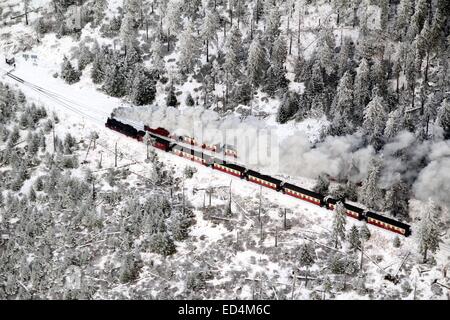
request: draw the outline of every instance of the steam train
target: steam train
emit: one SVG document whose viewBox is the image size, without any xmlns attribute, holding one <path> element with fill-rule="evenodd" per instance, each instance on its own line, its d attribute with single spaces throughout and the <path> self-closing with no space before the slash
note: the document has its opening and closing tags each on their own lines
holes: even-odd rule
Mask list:
<svg viewBox="0 0 450 320">
<path fill-rule="evenodd" d="M 166 152 L 172 153 L 176 155 L 223 172 L 228 174 L 268 188 L 330 210 L 335 210 L 339 201 L 337 199 L 317 193 L 260 173 L 237 164 L 210 155 L 198 150 L 199 149 L 207 149 L 205 145 L 201 145 L 193 142 L 191 143 L 183 138 L 178 138 L 162 127 L 154 129 L 146 125 L 144 126 L 144 130 L 139 130 L 112 117 L 107 119 L 105 126 L 110 129 L 114 130 L 138 141 L 143 141 L 146 134 L 150 135 L 150 142 L 154 147 Z M 374 212 L 365 210 L 349 203 L 342 201 L 347 216 L 359 220 L 363 220 L 372 225 L 397 233 L 406 237 L 411 234 L 411 229 L 409 225 Z M 182 141 L 186 144 L 196 145 L 200 147 L 196 150 L 177 143 L 178 141 Z M 222 149 L 223 154 L 231 155 L 223 149 Z"/>
</svg>

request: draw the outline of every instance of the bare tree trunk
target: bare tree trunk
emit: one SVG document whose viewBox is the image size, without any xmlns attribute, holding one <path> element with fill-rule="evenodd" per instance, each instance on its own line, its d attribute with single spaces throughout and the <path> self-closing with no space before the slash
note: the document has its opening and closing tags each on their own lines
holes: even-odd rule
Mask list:
<svg viewBox="0 0 450 320">
<path fill-rule="evenodd" d="M 240 26 L 240 0 L 238 0 L 237 5 L 237 27 L 239 30 Z"/>
<path fill-rule="evenodd" d="M 276 226 L 275 233 L 275 247 L 277 247 L 278 239 L 278 229 Z"/>
<path fill-rule="evenodd" d="M 185 189 L 184 180 L 183 178 L 182 190 L 183 188 L 182 193 L 182 213 L 185 214 Z"/>
<path fill-rule="evenodd" d="M 429 248 L 425 247 L 423 257 L 423 263 L 426 263 L 427 259 L 427 255 L 428 249 Z"/>
<path fill-rule="evenodd" d="M 301 15 L 300 10 L 299 8 L 298 17 L 298 36 L 297 43 L 298 55 L 300 55 L 301 48 L 300 45 L 301 28 Z"/>
<path fill-rule="evenodd" d="M 260 190 L 259 204 L 258 217 L 259 221 L 261 221 L 261 217 L 262 201 L 262 187 L 261 185 Z"/>
<path fill-rule="evenodd" d="M 260 239 L 262 245 L 263 239 L 263 224 L 261 220 L 260 223 Z"/>
<path fill-rule="evenodd" d="M 233 12 L 231 8 L 229 9 L 230 21 L 230 25 L 232 28 L 233 24 Z"/>
<path fill-rule="evenodd" d="M 295 285 L 296 281 L 296 274 L 294 270 L 293 275 L 293 282 L 291 296 L 291 300 L 295 299 L 294 298 Z"/>
<path fill-rule="evenodd" d="M 256 21 L 258 26 L 259 21 L 259 17 L 258 13 L 259 9 L 259 0 L 257 0 L 256 5 Z"/>
<path fill-rule="evenodd" d="M 224 45 L 226 42 L 226 22 L 224 19 Z"/>
<path fill-rule="evenodd" d="M 225 110 L 226 105 L 227 107 L 228 101 L 228 96 L 229 92 L 228 91 L 229 89 L 228 84 L 229 80 L 228 78 L 229 76 L 227 71 L 226 73 L 226 84 L 225 93 L 225 97 L 224 112 Z"/>
<path fill-rule="evenodd" d="M 104 153 L 100 152 L 99 169 L 100 168 L 102 168 L 102 154 Z"/>
<path fill-rule="evenodd" d="M 92 200 L 95 201 L 96 197 L 95 185 L 95 181 L 92 181 Z"/>
<path fill-rule="evenodd" d="M 289 55 L 292 55 L 292 48 L 293 38 L 292 33 L 290 33 L 289 44 Z"/>
<path fill-rule="evenodd" d="M 308 275 L 309 269 L 307 266 L 305 276 L 305 288 L 307 288 L 308 280 Z"/>
<path fill-rule="evenodd" d="M 361 241 L 361 253 L 360 264 L 360 268 L 358 269 L 362 270 L 363 266 L 364 249 L 364 243 L 365 242 Z"/>
<path fill-rule="evenodd" d="M 167 43 L 168 45 L 167 52 L 170 52 L 170 29 L 168 30 Z"/>
<path fill-rule="evenodd" d="M 53 121 L 52 131 L 53 139 L 53 148 L 55 154 L 56 151 L 56 143 L 55 128 L 56 123 L 57 122 Z"/>
<path fill-rule="evenodd" d="M 115 144 L 115 167 L 117 167 L 117 153 L 118 155 L 117 150 L 117 141 Z"/>
<path fill-rule="evenodd" d="M 399 98 L 399 83 L 400 73 L 398 73 L 396 77 L 396 89 L 397 101 Z"/>
<path fill-rule="evenodd" d="M 252 16 L 250 28 L 250 39 L 253 40 L 253 16 Z"/>
</svg>

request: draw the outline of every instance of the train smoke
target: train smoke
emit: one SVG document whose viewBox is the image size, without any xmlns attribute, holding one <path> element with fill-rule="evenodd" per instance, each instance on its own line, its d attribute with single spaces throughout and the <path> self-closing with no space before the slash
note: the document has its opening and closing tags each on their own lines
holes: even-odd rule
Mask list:
<svg viewBox="0 0 450 320">
<path fill-rule="evenodd" d="M 440 141 L 432 146 L 429 156 L 430 163 L 419 173 L 418 177 L 413 186 L 415 196 L 420 200 L 426 200 L 430 198 L 439 203 L 444 204 L 450 209 L 450 140 Z"/>
<path fill-rule="evenodd" d="M 375 157 L 382 157 L 383 163 L 380 180 L 380 187 L 386 189 L 400 180 L 412 184 L 415 197 L 421 200 L 434 199 L 436 202 L 450 206 L 450 141 L 442 141 L 437 133 L 437 141 L 420 141 L 410 132 L 401 132 L 377 154 L 371 146 L 365 146 L 362 136 L 358 133 L 344 136 L 328 136 L 324 141 L 314 144 L 302 130 L 298 129 L 291 130 L 287 136 L 279 126 L 268 126 L 266 122 L 250 116 L 244 119 L 232 114 L 222 119 L 216 112 L 198 107 L 181 110 L 174 108 L 161 108 L 155 106 L 151 107 L 120 108 L 115 110 L 115 116 L 133 123 L 144 123 L 154 127 L 163 127 L 178 135 L 186 135 L 208 144 L 227 144 L 235 146 L 239 155 L 238 162 L 250 168 L 254 168 L 265 174 L 280 174 L 315 178 L 322 172 L 336 178 L 347 179 L 354 182 L 360 182 L 366 178 L 371 160 Z"/>
</svg>

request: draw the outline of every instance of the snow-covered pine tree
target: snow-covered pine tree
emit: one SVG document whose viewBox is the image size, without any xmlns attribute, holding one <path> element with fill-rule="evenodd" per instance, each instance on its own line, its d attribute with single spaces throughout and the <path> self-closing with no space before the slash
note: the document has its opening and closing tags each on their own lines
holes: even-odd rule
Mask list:
<svg viewBox="0 0 450 320">
<path fill-rule="evenodd" d="M 389 1 L 379 1 L 380 11 L 380 26 L 382 30 L 388 30 L 389 17 L 390 3 Z"/>
<path fill-rule="evenodd" d="M 414 12 L 414 0 L 401 0 L 399 5 L 398 8 L 398 12 L 396 21 L 396 25 L 395 29 L 397 33 L 397 38 L 399 39 L 403 39 L 403 38 L 406 34 L 411 21 L 411 18 Z"/>
<path fill-rule="evenodd" d="M 169 230 L 174 240 L 179 241 L 181 241 L 187 239 L 189 231 L 189 227 L 191 226 L 192 221 L 190 217 L 185 213 L 180 212 L 173 216 L 172 219 L 173 220 L 169 226 Z"/>
<path fill-rule="evenodd" d="M 444 139 L 450 139 L 450 103 L 446 98 L 442 103 L 438 113 L 437 122 L 440 127 L 444 130 Z"/>
<path fill-rule="evenodd" d="M 38 134 L 31 134 L 31 131 L 27 138 L 28 148 L 28 152 L 32 155 L 36 155 L 39 150 L 40 143 L 40 139 Z"/>
<path fill-rule="evenodd" d="M 301 267 L 303 267 L 308 268 L 314 264 L 315 258 L 315 254 L 314 249 L 310 243 L 309 243 L 304 242 L 300 247 L 299 252 L 299 263 Z"/>
<path fill-rule="evenodd" d="M 179 104 L 178 103 L 175 93 L 173 85 L 171 85 L 169 89 L 169 91 L 166 100 L 166 105 L 169 106 L 175 107 Z"/>
<path fill-rule="evenodd" d="M 368 143 L 373 146 L 376 150 L 380 150 L 384 144 L 384 131 L 387 119 L 385 102 L 381 96 L 380 97 L 376 91 L 373 97 L 369 103 L 364 110 L 364 119 L 362 125 L 362 131 L 366 138 Z"/>
<path fill-rule="evenodd" d="M 119 278 L 121 283 L 127 283 L 136 279 L 139 273 L 139 265 L 138 261 L 136 261 L 132 254 L 126 254 L 123 260 L 122 261 L 121 266 L 119 272 Z"/>
<path fill-rule="evenodd" d="M 133 47 L 136 40 L 137 32 L 135 28 L 135 21 L 133 15 L 131 11 L 127 11 L 123 17 L 120 29 L 120 37 L 123 46 L 128 55 L 128 50 L 129 50 Z"/>
<path fill-rule="evenodd" d="M 18 141 L 20 137 L 20 130 L 18 126 L 16 125 L 15 125 L 12 130 L 9 134 L 8 137 L 8 141 L 7 146 L 9 147 L 13 147 Z"/>
<path fill-rule="evenodd" d="M 123 97 L 126 93 L 126 80 L 123 67 L 121 61 L 117 61 L 111 65 L 107 68 L 104 76 L 105 80 L 101 88 L 109 95 L 113 97 Z"/>
<path fill-rule="evenodd" d="M 185 104 L 188 106 L 194 106 L 195 104 L 195 102 L 191 94 L 192 93 L 188 93 L 188 96 L 187 94 Z"/>
<path fill-rule="evenodd" d="M 393 241 L 393 245 L 395 248 L 399 248 L 401 246 L 401 242 L 399 237 L 397 236 L 396 236 Z"/>
<path fill-rule="evenodd" d="M 323 195 L 327 195 L 329 190 L 330 182 L 328 175 L 324 174 L 320 174 L 317 179 L 317 181 L 313 189 L 313 191 L 319 193 Z"/>
<path fill-rule="evenodd" d="M 357 190 L 358 188 L 356 184 L 350 180 L 348 181 L 347 182 L 345 187 L 346 199 L 347 199 L 351 201 L 357 201 Z"/>
<path fill-rule="evenodd" d="M 319 60 L 315 60 L 315 61 L 312 67 L 311 76 L 309 80 L 308 82 L 307 80 L 307 87 L 310 92 L 311 90 L 311 94 L 319 94 L 323 92 L 325 85 L 324 81 L 323 72 Z"/>
<path fill-rule="evenodd" d="M 351 74 L 347 71 L 340 80 L 337 89 L 335 97 L 332 104 L 331 111 L 333 119 L 337 119 L 341 118 L 345 121 L 337 123 L 333 122 L 332 125 L 333 129 L 333 133 L 338 134 L 343 134 L 352 133 L 354 129 L 354 111 L 353 98 L 354 94 L 353 87 L 353 80 Z"/>
<path fill-rule="evenodd" d="M 430 250 L 433 254 L 438 250 L 441 242 L 439 231 L 436 223 L 432 220 L 435 215 L 435 206 L 432 200 L 430 200 L 423 213 L 423 216 L 419 232 L 419 251 L 423 257 L 423 263 L 426 263 L 428 258 L 428 253 Z"/>
<path fill-rule="evenodd" d="M 229 218 L 233 216 L 232 204 L 229 200 L 225 206 L 224 212 L 224 216 Z"/>
<path fill-rule="evenodd" d="M 190 18 L 191 21 L 193 21 L 198 17 L 200 9 L 201 9 L 202 5 L 202 0 L 190 0 L 188 1 L 183 1 L 183 12 L 185 12 L 186 16 Z"/>
<path fill-rule="evenodd" d="M 400 89 L 400 77 L 403 70 L 402 71 L 402 66 L 403 62 L 397 57 L 398 58 L 394 59 L 392 69 L 392 75 L 395 79 L 395 91 L 397 95 L 396 99 L 397 97 L 397 100 L 399 95 Z"/>
<path fill-rule="evenodd" d="M 199 45 L 198 47 L 197 39 L 194 35 L 194 31 L 193 27 L 191 23 L 189 23 L 180 36 L 179 45 L 179 52 L 180 54 L 178 63 L 180 69 L 183 73 L 188 74 L 194 71 L 198 60 L 199 55 L 198 51 Z"/>
<path fill-rule="evenodd" d="M 304 56 L 301 52 L 297 55 L 294 66 L 295 81 L 304 82 L 306 79 L 305 75 L 308 74 L 305 69 L 305 67 L 307 64 Z"/>
<path fill-rule="evenodd" d="M 270 62 L 270 67 L 268 70 L 267 79 L 267 83 L 265 87 L 266 90 L 272 97 L 276 92 L 281 91 L 281 92 L 285 91 L 288 85 L 288 81 L 285 75 L 285 71 L 284 64 L 286 61 L 287 51 L 286 42 L 283 36 L 279 36 L 275 41 L 273 48 L 271 57 Z"/>
<path fill-rule="evenodd" d="M 206 62 L 209 62 L 209 52 L 210 42 L 213 41 L 217 41 L 217 31 L 219 24 L 219 20 L 217 14 L 217 12 L 215 11 L 208 10 L 206 13 L 203 24 L 202 25 L 200 33 L 205 43 L 206 47 Z"/>
<path fill-rule="evenodd" d="M 339 200 L 340 201 L 344 201 L 346 197 L 346 187 L 343 185 L 339 185 L 331 192 L 331 196 L 335 199 Z"/>
<path fill-rule="evenodd" d="M 122 20 L 122 16 L 116 17 L 118 16 L 113 16 L 110 22 L 109 26 L 109 30 L 112 34 L 117 35 L 119 32 L 121 28 Z"/>
<path fill-rule="evenodd" d="M 287 92 L 284 96 L 282 101 L 278 109 L 276 120 L 281 124 L 286 123 L 289 119 L 293 117 L 298 110 L 299 106 L 298 96 L 295 93 L 291 92 Z"/>
<path fill-rule="evenodd" d="M 354 90 L 355 118 L 355 119 L 359 125 L 363 120 L 363 111 L 364 109 L 370 101 L 371 95 L 371 85 L 370 70 L 370 66 L 368 62 L 365 58 L 362 58 L 358 68 L 357 73 L 355 77 Z"/>
<path fill-rule="evenodd" d="M 416 66 L 417 60 L 417 41 L 413 41 L 412 43 L 407 45 L 406 50 L 406 55 L 405 64 L 403 68 L 408 86 L 411 96 L 411 106 L 413 109 L 415 105 L 414 102 L 416 85 L 417 71 L 417 64 Z"/>
<path fill-rule="evenodd" d="M 91 72 L 91 79 L 94 84 L 99 84 L 103 82 L 104 78 L 104 72 L 102 68 L 102 64 L 99 56 L 95 56 L 95 57 L 93 61 Z"/>
<path fill-rule="evenodd" d="M 146 70 L 144 66 L 138 65 L 135 69 L 134 79 L 130 95 L 131 100 L 133 104 L 138 105 L 143 105 L 150 104 L 155 98 L 156 90 L 155 86 L 155 82 L 150 72 Z"/>
<path fill-rule="evenodd" d="M 334 211 L 332 226 L 332 228 L 331 241 L 335 248 L 338 248 L 343 240 L 345 240 L 345 236 L 346 214 L 346 210 L 342 202 L 338 202 Z"/>
<path fill-rule="evenodd" d="M 386 126 L 384 132 L 384 137 L 385 141 L 388 141 L 395 137 L 402 129 L 402 125 L 404 122 L 403 116 L 401 107 L 389 113 L 386 123 Z"/>
<path fill-rule="evenodd" d="M 317 50 L 320 63 L 327 76 L 331 76 L 335 74 L 336 70 L 335 51 L 335 39 L 333 34 L 330 29 L 323 29 L 319 37 L 318 46 Z"/>
<path fill-rule="evenodd" d="M 343 42 L 340 49 L 338 60 L 338 76 L 341 77 L 348 71 L 352 71 L 354 68 L 354 56 L 355 48 L 353 42 L 353 40 L 349 37 L 344 37 Z"/>
<path fill-rule="evenodd" d="M 391 215 L 396 216 L 408 217 L 408 202 L 410 197 L 410 193 L 409 186 L 403 181 L 398 181 L 391 186 L 386 193 L 385 198 L 385 209 L 390 211 Z"/>
<path fill-rule="evenodd" d="M 371 234 L 369 228 L 367 227 L 367 223 L 364 222 L 362 226 L 360 228 L 359 232 L 361 239 L 363 239 L 365 241 L 369 240 L 371 236 Z"/>
<path fill-rule="evenodd" d="M 409 28 L 408 26 L 407 36 L 410 41 L 415 39 L 416 35 L 418 35 L 422 29 L 423 27 L 429 11 L 428 8 L 428 1 L 430 0 L 416 0 L 415 6 L 411 20 L 409 21 L 408 22 Z"/>
<path fill-rule="evenodd" d="M 371 69 L 371 81 L 377 89 L 378 93 L 381 97 L 386 98 L 388 93 L 388 85 L 387 78 L 388 68 L 387 61 L 383 59 L 374 59 L 374 61 L 373 65 Z"/>
<path fill-rule="evenodd" d="M 350 230 L 348 234 L 347 238 L 349 242 L 351 249 L 356 250 L 361 247 L 361 239 L 359 231 L 355 224 L 353 225 Z"/>
<path fill-rule="evenodd" d="M 87 46 L 81 45 L 80 48 L 80 50 L 78 58 L 78 70 L 80 71 L 84 70 L 87 65 L 93 61 L 94 57 L 93 53 L 91 52 Z"/>
<path fill-rule="evenodd" d="M 262 46 L 259 37 L 255 37 L 250 46 L 247 62 L 247 72 L 248 78 L 251 84 L 256 88 L 261 84 L 264 79 L 265 72 L 266 68 L 266 60 L 264 48 Z"/>
<path fill-rule="evenodd" d="M 244 60 L 246 54 L 245 50 L 246 46 L 243 45 L 242 40 L 242 35 L 240 30 L 236 25 L 231 28 L 229 35 L 227 36 L 225 50 L 227 52 L 230 50 L 232 50 L 240 63 L 242 63 Z"/>
<path fill-rule="evenodd" d="M 162 51 L 162 44 L 160 39 L 157 35 L 152 43 L 150 51 L 151 51 L 151 63 L 152 61 L 151 69 L 156 71 L 158 75 L 162 75 L 164 72 L 165 68 L 165 64 Z"/>
<path fill-rule="evenodd" d="M 166 7 L 167 11 L 163 17 L 166 31 L 167 47 L 168 53 L 171 49 L 170 42 L 172 36 L 177 34 L 177 32 L 181 29 L 182 25 L 182 15 L 181 10 L 182 8 L 180 0 L 169 0 Z"/>
<path fill-rule="evenodd" d="M 131 17 L 133 17 L 133 28 L 135 29 L 139 28 L 140 25 L 142 25 L 142 16 L 143 18 L 142 12 L 144 3 L 144 0 L 126 0 L 125 7 L 125 9 L 127 13 L 129 12 Z"/>
<path fill-rule="evenodd" d="M 314 263 L 315 261 L 315 251 L 313 247 L 310 243 L 304 243 L 300 246 L 299 259 L 299 264 L 300 266 L 305 268 L 306 270 L 306 281 L 307 281 L 309 269 Z"/>
<path fill-rule="evenodd" d="M 38 35 L 42 36 L 48 32 L 49 28 L 49 27 L 46 20 L 44 18 L 40 17 L 38 18 L 37 19 L 35 25 L 35 29 Z"/>
<path fill-rule="evenodd" d="M 372 159 L 370 163 L 368 174 L 367 178 L 363 182 L 360 192 L 359 201 L 364 204 L 368 207 L 377 210 L 381 209 L 381 202 L 383 198 L 383 191 L 378 185 L 380 177 L 381 166 L 382 166 L 381 160 L 377 159 Z"/>
<path fill-rule="evenodd" d="M 97 0 L 94 2 L 93 11 L 93 21 L 95 26 L 99 26 L 103 20 L 103 19 L 105 16 L 105 12 L 107 8 L 108 4 L 108 1 L 106 0 Z"/>
<path fill-rule="evenodd" d="M 80 79 L 80 75 L 73 67 L 69 60 L 64 55 L 63 62 L 61 68 L 61 78 L 66 81 L 65 82 L 69 84 L 73 84 L 79 81 Z"/>
<path fill-rule="evenodd" d="M 274 50 L 275 46 L 275 40 L 280 36 L 281 18 L 280 12 L 278 7 L 274 6 L 272 7 L 271 7 L 266 18 L 266 29 L 264 34 L 265 38 L 264 39 L 270 48 L 270 52 L 272 52 L 272 47 Z"/>
<path fill-rule="evenodd" d="M 150 238 L 149 243 L 149 247 L 150 251 L 160 254 L 166 257 L 167 256 L 171 255 L 176 252 L 176 248 L 172 238 L 170 236 L 167 232 L 160 232 L 153 234 Z"/>
</svg>

